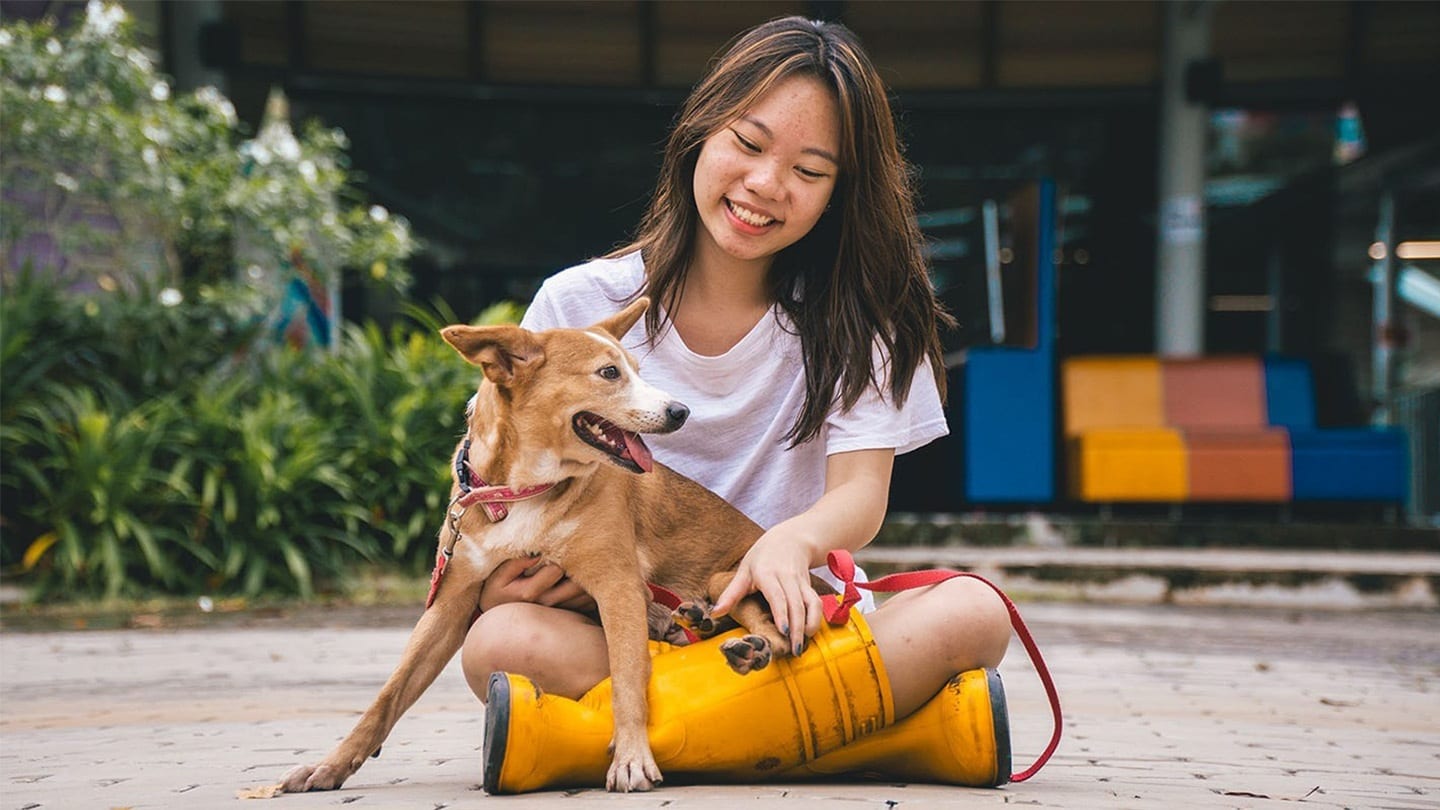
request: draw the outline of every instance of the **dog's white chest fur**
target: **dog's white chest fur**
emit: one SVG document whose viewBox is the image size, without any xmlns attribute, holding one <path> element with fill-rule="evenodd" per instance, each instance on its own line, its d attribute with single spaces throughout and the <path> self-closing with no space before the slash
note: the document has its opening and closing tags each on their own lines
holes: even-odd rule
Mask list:
<svg viewBox="0 0 1440 810">
<path fill-rule="evenodd" d="M 519 502 L 509 505 L 509 515 L 502 521 L 485 524 L 478 533 L 464 533 L 463 553 L 483 576 L 488 576 L 498 564 L 508 559 L 523 557 L 543 557 L 553 550 L 555 538 L 564 537 L 573 529 L 573 521 L 561 521 L 557 524 L 546 516 L 544 504 Z"/>
</svg>

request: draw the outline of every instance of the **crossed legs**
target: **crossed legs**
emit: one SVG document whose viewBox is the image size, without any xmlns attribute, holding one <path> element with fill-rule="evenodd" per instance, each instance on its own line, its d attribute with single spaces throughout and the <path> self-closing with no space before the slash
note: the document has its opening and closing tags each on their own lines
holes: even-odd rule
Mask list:
<svg viewBox="0 0 1440 810">
<path fill-rule="evenodd" d="M 1007 608 L 990 588 L 972 578 L 957 578 L 923 589 L 896 594 L 866 617 L 889 675 L 897 719 L 909 715 L 936 694 L 951 677 L 966 670 L 997 667 L 1004 655 L 1011 632 Z M 469 687 L 484 701 L 490 674 L 502 671 L 525 675 L 547 692 L 575 699 L 609 675 L 604 635 L 599 625 L 580 613 L 523 602 L 500 604 L 483 613 L 472 627 L 462 649 L 462 665 Z"/>
</svg>

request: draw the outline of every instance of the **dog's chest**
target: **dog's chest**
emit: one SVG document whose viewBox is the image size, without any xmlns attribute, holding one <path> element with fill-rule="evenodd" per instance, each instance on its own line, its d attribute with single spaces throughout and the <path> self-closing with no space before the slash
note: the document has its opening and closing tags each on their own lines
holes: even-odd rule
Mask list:
<svg viewBox="0 0 1440 810">
<path fill-rule="evenodd" d="M 479 529 L 464 534 L 467 541 L 465 551 L 485 574 L 502 561 L 520 557 L 550 557 L 559 539 L 574 531 L 576 527 L 563 525 L 574 521 L 556 520 L 539 504 L 515 503 L 510 506 L 508 516 L 501 521 L 484 523 Z"/>
</svg>

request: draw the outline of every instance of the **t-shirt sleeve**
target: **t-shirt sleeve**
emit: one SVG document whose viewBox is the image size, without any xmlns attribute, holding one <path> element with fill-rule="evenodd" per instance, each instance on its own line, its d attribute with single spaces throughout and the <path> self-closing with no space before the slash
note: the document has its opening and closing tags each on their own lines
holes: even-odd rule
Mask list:
<svg viewBox="0 0 1440 810">
<path fill-rule="evenodd" d="M 897 455 L 912 451 L 949 433 L 948 427 L 929 361 L 917 366 L 905 405 L 896 408 L 887 390 L 883 395 L 875 386 L 871 386 L 850 410 L 844 412 L 834 411 L 827 420 L 824 434 L 827 455 L 858 450 L 893 448 Z"/>
<path fill-rule="evenodd" d="M 643 280 L 643 267 L 638 254 L 614 260 L 599 259 L 564 270 L 551 276 L 542 283 L 519 325 L 536 332 L 554 328 L 585 328 L 619 311 Z"/>
<path fill-rule="evenodd" d="M 543 283 L 525 312 L 520 324 L 523 328 L 533 331 L 541 331 L 567 325 L 561 323 L 555 296 L 553 285 L 548 281 Z"/>
</svg>

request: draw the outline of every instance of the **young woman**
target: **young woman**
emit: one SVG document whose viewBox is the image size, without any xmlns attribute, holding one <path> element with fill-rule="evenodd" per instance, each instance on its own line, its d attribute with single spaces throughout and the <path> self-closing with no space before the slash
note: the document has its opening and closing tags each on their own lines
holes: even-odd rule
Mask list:
<svg viewBox="0 0 1440 810">
<path fill-rule="evenodd" d="M 951 320 L 932 295 L 914 210 L 913 192 L 883 84 L 855 36 L 841 25 L 789 17 L 764 24 L 739 36 L 688 97 L 668 141 L 655 194 L 635 240 L 606 257 L 559 273 L 544 284 L 523 321 L 529 329 L 590 325 L 643 293 L 655 302 L 628 340 L 648 381 L 690 406 L 692 416 L 683 431 L 650 439 L 655 458 L 717 492 L 767 530 L 741 562 L 738 576 L 715 607 L 722 613 L 749 592 L 761 592 L 797 652 L 822 624 L 821 602 L 809 579 L 831 549 L 858 550 L 874 537 L 884 518 L 894 457 L 946 434 L 941 404 L 945 382 L 937 328 Z M 500 566 L 482 591 L 481 614 L 462 650 L 465 676 L 482 701 L 492 672 L 522 673 L 550 694 L 578 698 L 608 675 L 603 631 L 584 611 L 589 599 L 554 566 L 535 569 L 519 559 Z M 1007 610 L 993 591 L 970 578 L 895 595 L 865 617 L 889 676 L 896 717 L 904 717 L 930 700 L 957 672 L 998 666 L 1011 636 Z"/>
</svg>

